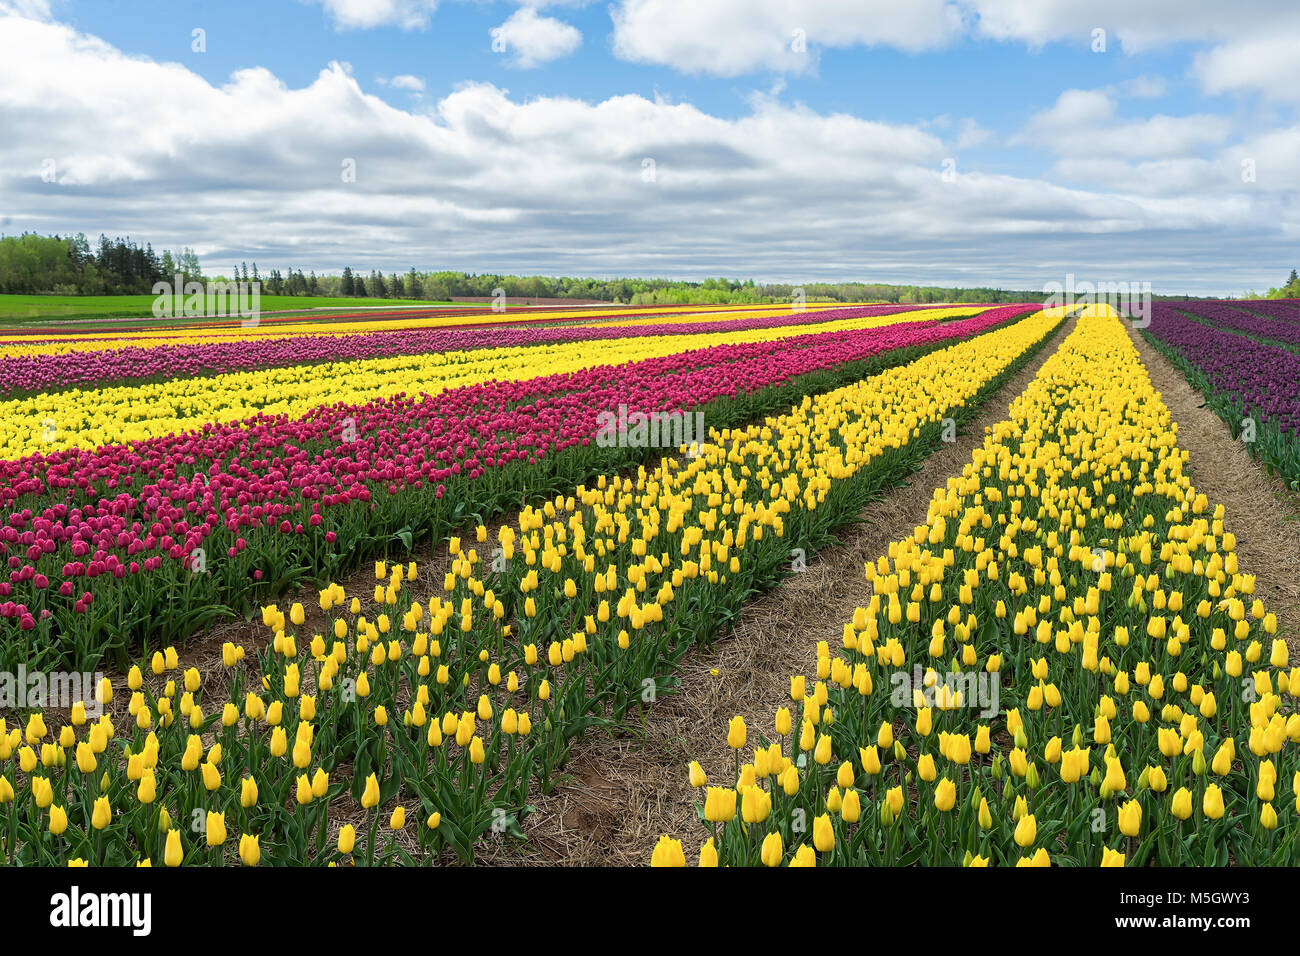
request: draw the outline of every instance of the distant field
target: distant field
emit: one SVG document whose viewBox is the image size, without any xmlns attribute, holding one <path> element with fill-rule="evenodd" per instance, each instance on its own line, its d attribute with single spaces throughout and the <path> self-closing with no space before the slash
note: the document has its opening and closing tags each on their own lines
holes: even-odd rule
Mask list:
<svg viewBox="0 0 1300 956">
<path fill-rule="evenodd" d="M 33 295 L 0 295 L 0 323 L 23 324 L 50 320 L 71 321 L 90 319 L 121 318 L 147 319 L 168 325 L 174 319 L 152 319 L 153 294 L 135 295 L 71 296 Z M 326 308 L 360 308 L 382 306 L 443 306 L 458 307 L 462 305 L 441 300 L 428 300 L 262 295 L 259 303 L 263 312 L 304 310 Z"/>
</svg>

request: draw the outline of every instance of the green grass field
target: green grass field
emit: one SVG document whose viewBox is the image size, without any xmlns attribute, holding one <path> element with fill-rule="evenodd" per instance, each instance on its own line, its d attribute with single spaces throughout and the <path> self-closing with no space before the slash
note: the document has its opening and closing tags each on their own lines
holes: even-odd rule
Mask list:
<svg viewBox="0 0 1300 956">
<path fill-rule="evenodd" d="M 44 295 L 0 295 L 0 324 L 15 325 L 38 324 L 49 321 L 64 322 L 121 318 L 139 319 L 164 325 L 194 320 L 190 318 L 156 319 L 152 316 L 154 295 L 136 295 L 74 296 Z M 382 306 L 411 307 L 431 306 L 481 308 L 481 304 L 428 300 L 262 295 L 260 301 L 262 313 L 318 309 L 359 308 Z"/>
</svg>

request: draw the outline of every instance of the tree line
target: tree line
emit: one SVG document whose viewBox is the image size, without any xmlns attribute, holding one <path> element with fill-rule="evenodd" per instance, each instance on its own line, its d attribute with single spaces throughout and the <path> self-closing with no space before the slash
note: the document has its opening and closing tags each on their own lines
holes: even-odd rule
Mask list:
<svg viewBox="0 0 1300 956">
<path fill-rule="evenodd" d="M 18 236 L 0 237 L 0 293 L 87 295 L 149 293 L 155 281 L 181 274 L 187 279 L 203 277 L 194 249 L 187 247 L 175 252 L 166 251 L 159 255 L 148 242 L 142 247 L 129 237 L 110 239 L 101 234 L 94 249 L 83 232 L 71 237 L 47 236 L 25 233 Z"/>
<path fill-rule="evenodd" d="M 645 278 L 622 278 L 604 279 L 573 277 L 521 276 L 494 273 L 478 274 L 450 271 L 419 272 L 413 268 L 404 274 L 371 271 L 368 275 L 345 266 L 340 276 L 320 276 L 318 294 L 351 297 L 377 297 L 422 299 L 440 301 L 462 298 L 491 298 L 502 293 L 511 300 L 567 299 L 603 301 L 635 305 L 684 304 L 763 304 L 792 301 L 800 289 L 806 301 L 880 301 L 905 304 L 938 302 L 995 303 L 1041 298 L 1041 293 L 984 288 L 959 289 L 859 282 L 788 284 L 711 278 L 700 281 Z M 264 285 L 264 291 L 275 293 L 275 288 Z"/>
<path fill-rule="evenodd" d="M 660 278 L 592 278 L 474 274 L 451 271 L 364 272 L 345 267 L 339 275 L 319 275 L 290 267 L 263 272 L 256 263 L 242 262 L 212 280 L 260 281 L 263 294 L 276 295 L 392 298 L 444 301 L 456 298 L 492 298 L 501 289 L 509 299 L 583 299 L 640 305 L 677 304 L 761 304 L 792 301 L 801 291 L 807 301 L 879 301 L 904 304 L 940 302 L 991 303 L 1039 299 L 1042 293 L 988 288 L 962 288 L 857 282 L 789 284 L 713 278 L 695 282 Z M 196 254 L 190 247 L 156 253 L 151 244 L 139 245 L 128 236 L 110 239 L 102 234 L 93 248 L 82 232 L 70 238 L 27 233 L 0 238 L 0 293 L 86 295 L 151 293 L 155 283 L 205 279 Z"/>
</svg>

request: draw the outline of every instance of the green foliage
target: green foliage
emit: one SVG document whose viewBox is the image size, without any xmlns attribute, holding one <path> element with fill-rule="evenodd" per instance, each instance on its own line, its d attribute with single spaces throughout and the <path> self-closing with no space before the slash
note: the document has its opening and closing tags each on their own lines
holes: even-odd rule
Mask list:
<svg viewBox="0 0 1300 956">
<path fill-rule="evenodd" d="M 161 280 L 173 281 L 178 273 L 185 280 L 203 278 L 197 257 L 192 249 L 186 248 L 176 252 L 165 251 L 160 258 L 149 244 L 141 248 L 128 238 L 109 239 L 101 234 L 95 253 L 83 233 L 69 238 L 39 236 L 33 232 L 16 236 L 0 237 L 0 293 L 19 294 L 23 293 L 84 295 L 144 293 L 150 291 L 154 283 Z"/>
<path fill-rule="evenodd" d="M 1291 299 L 1300 298 L 1300 275 L 1298 275 L 1296 269 L 1293 268 L 1287 281 L 1281 288 L 1270 288 L 1267 294 L 1267 298 L 1272 299 Z"/>
</svg>

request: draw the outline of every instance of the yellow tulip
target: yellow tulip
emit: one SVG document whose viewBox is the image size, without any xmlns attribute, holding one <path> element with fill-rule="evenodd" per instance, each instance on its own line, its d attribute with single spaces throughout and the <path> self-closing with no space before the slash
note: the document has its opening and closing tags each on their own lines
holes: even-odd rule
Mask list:
<svg viewBox="0 0 1300 956">
<path fill-rule="evenodd" d="M 662 835 L 656 845 L 652 854 L 651 867 L 685 867 L 685 858 L 683 848 L 680 840 L 671 839 L 666 835 Z"/>
<path fill-rule="evenodd" d="M 239 849 L 239 857 L 246 866 L 257 866 L 261 858 L 259 839 L 258 835 L 244 834 L 240 836 Z"/>
<path fill-rule="evenodd" d="M 956 788 L 952 781 L 945 777 L 937 783 L 934 799 L 934 803 L 938 810 L 945 813 L 951 810 L 955 804 L 956 798 Z"/>
<path fill-rule="evenodd" d="M 183 853 L 179 831 L 171 828 L 167 833 L 165 844 L 164 862 L 166 866 L 175 868 L 181 865 L 183 858 Z"/>
<path fill-rule="evenodd" d="M 361 798 L 361 806 L 367 810 L 372 809 L 378 805 L 380 797 L 379 785 L 375 774 L 371 773 L 366 780 Z"/>
<path fill-rule="evenodd" d="M 765 866 L 772 867 L 779 866 L 784 853 L 783 843 L 779 832 L 774 831 L 766 836 L 763 841 L 760 852 L 761 860 Z"/>
<path fill-rule="evenodd" d="M 1015 842 L 1022 847 L 1028 847 L 1034 843 L 1037 835 L 1036 821 L 1033 814 L 1025 814 L 1017 823 L 1014 833 Z"/>
</svg>

